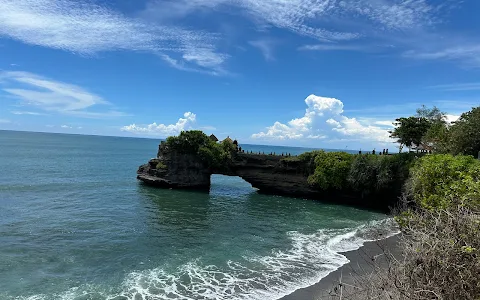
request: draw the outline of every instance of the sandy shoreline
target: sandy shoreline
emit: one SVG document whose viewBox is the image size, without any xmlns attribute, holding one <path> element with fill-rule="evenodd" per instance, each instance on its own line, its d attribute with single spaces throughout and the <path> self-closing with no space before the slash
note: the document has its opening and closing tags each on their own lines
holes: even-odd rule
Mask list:
<svg viewBox="0 0 480 300">
<path fill-rule="evenodd" d="M 361 275 L 372 270 L 371 262 L 373 257 L 380 255 L 377 259 L 377 263 L 382 264 L 381 254 L 383 253 L 382 248 L 386 249 L 395 255 L 399 253 L 398 245 L 399 237 L 400 236 L 396 235 L 386 239 L 372 242 L 366 242 L 362 247 L 357 250 L 341 253 L 348 258 L 350 262 L 344 265 L 337 270 L 329 274 L 317 283 L 311 286 L 297 290 L 291 294 L 279 299 L 282 300 L 309 300 L 328 299 L 329 293 L 338 282 L 340 277 L 342 277 L 342 282 L 347 283 L 351 283 L 353 278 L 353 274 Z"/>
</svg>

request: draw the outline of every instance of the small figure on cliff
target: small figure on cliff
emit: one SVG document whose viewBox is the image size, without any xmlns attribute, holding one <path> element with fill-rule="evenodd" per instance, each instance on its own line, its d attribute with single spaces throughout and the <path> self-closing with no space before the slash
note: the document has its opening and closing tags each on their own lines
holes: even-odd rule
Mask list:
<svg viewBox="0 0 480 300">
<path fill-rule="evenodd" d="M 386 149 L 386 155 L 388 155 L 388 149 Z"/>
<path fill-rule="evenodd" d="M 373 149 L 372 153 L 374 156 L 376 152 L 375 149 Z"/>
</svg>

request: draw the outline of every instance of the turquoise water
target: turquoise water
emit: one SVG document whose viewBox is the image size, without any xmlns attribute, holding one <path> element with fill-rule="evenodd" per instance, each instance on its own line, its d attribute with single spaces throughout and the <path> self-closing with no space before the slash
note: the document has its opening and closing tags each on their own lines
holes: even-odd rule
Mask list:
<svg viewBox="0 0 480 300">
<path fill-rule="evenodd" d="M 379 228 L 388 234 L 394 231 L 389 220 L 383 215 L 351 208 L 324 204 L 313 201 L 256 194 L 250 185 L 237 177 L 213 176 L 210 194 L 203 193 L 155 189 L 140 184 L 135 178 L 137 167 L 155 155 L 159 140 L 0 131 L 0 299 L 74 299 L 78 300 L 95 299 L 276 299 L 297 289 L 312 284 L 348 261 L 340 251 L 358 249 Z M 279 147 L 251 146 L 254 151 L 298 153 L 305 150 Z"/>
</svg>

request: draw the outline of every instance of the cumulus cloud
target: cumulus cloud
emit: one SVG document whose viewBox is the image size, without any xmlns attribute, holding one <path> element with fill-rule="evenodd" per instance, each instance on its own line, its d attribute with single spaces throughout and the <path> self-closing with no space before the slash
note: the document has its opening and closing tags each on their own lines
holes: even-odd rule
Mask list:
<svg viewBox="0 0 480 300">
<path fill-rule="evenodd" d="M 380 121 L 376 124 L 367 120 L 361 120 L 354 118 L 350 118 L 344 115 L 344 105 L 342 101 L 334 98 L 322 97 L 314 95 L 310 95 L 305 100 L 307 108 L 303 117 L 299 118 L 293 119 L 285 124 L 278 121 L 264 131 L 259 133 L 253 134 L 252 138 L 260 140 L 290 140 L 313 139 L 343 139 L 347 138 L 357 140 L 385 143 L 392 142 L 386 127 L 385 129 L 386 121 Z"/>
<path fill-rule="evenodd" d="M 72 129 L 72 127 L 67 125 L 61 125 L 60 127 L 64 129 Z"/>
<path fill-rule="evenodd" d="M 452 123 L 458 120 L 460 117 L 461 116 L 457 115 L 446 114 L 446 119 L 448 123 Z"/>
<path fill-rule="evenodd" d="M 104 6 L 96 5 L 91 2 L 64 0 L 0 0 L 0 36 L 6 36 L 29 44 L 69 51 L 85 55 L 90 55 L 105 51 L 126 51 L 158 53 L 173 53 L 186 61 L 200 67 L 217 68 L 224 62 L 224 56 L 216 52 L 214 42 L 218 35 L 200 31 L 188 30 L 173 26 L 165 26 L 147 22 L 143 19 L 128 17 Z"/>
<path fill-rule="evenodd" d="M 0 86 L 5 93 L 19 100 L 21 105 L 35 108 L 50 112 L 79 117 L 92 118 L 117 117 L 126 115 L 119 111 L 111 109 L 112 105 L 101 97 L 86 90 L 78 86 L 53 80 L 42 76 L 27 72 L 0 72 Z M 14 114 L 23 114 L 38 115 L 41 113 L 24 111 L 15 111 Z M 108 107 L 109 109 L 100 111 L 96 110 L 98 106 Z"/>
<path fill-rule="evenodd" d="M 175 124 L 171 124 L 169 125 L 153 123 L 148 125 L 142 125 L 132 124 L 121 128 L 122 131 L 138 134 L 150 135 L 159 136 L 165 136 L 178 135 L 182 131 L 191 129 L 192 125 L 196 122 L 196 115 L 191 112 L 187 112 L 184 114 L 184 118 L 180 118 Z"/>
</svg>

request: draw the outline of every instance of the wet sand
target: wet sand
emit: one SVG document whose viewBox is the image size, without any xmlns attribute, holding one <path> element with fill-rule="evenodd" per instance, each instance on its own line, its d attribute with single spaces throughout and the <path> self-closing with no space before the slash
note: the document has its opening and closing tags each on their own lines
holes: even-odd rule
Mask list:
<svg viewBox="0 0 480 300">
<path fill-rule="evenodd" d="M 358 250 L 342 253 L 344 255 L 351 261 L 325 277 L 319 282 L 314 285 L 301 289 L 297 290 L 291 294 L 279 299 L 282 300 L 308 300 L 329 299 L 329 294 L 338 283 L 340 278 L 342 278 L 342 282 L 348 284 L 352 284 L 355 276 L 357 277 L 372 271 L 373 267 L 372 264 L 374 260 L 379 267 L 386 266 L 386 262 L 382 254 L 384 249 L 398 257 L 400 252 L 398 246 L 399 236 L 397 235 L 383 240 L 365 243 L 365 245 Z"/>
</svg>

